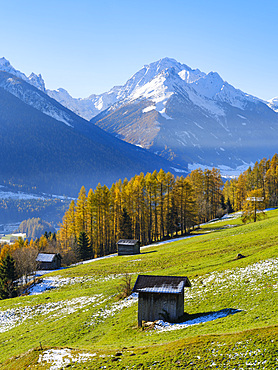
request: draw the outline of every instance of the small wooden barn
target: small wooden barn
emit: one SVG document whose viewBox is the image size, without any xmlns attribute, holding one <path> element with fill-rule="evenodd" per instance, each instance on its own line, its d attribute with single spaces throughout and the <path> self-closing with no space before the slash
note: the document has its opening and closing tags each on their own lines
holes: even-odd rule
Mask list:
<svg viewBox="0 0 278 370">
<path fill-rule="evenodd" d="M 138 240 L 128 239 L 122 239 L 117 242 L 118 252 L 118 254 L 119 256 L 124 255 L 130 255 L 139 254 L 140 252 L 140 243 Z"/>
<path fill-rule="evenodd" d="M 171 322 L 178 320 L 184 313 L 184 288 L 192 285 L 187 277 L 165 276 L 139 275 L 133 288 L 133 292 L 138 292 L 139 296 L 138 303 L 138 326 L 142 326 L 142 320 L 147 321 L 154 321 L 160 319 Z"/>
<path fill-rule="evenodd" d="M 39 253 L 36 259 L 36 260 L 38 264 L 37 270 L 52 270 L 57 269 L 61 267 L 61 260 L 62 258 L 60 254 L 58 253 Z"/>
</svg>

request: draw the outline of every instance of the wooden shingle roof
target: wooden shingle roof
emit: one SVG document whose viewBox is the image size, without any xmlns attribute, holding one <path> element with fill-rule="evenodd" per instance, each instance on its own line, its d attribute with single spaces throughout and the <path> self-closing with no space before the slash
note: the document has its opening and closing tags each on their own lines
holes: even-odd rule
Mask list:
<svg viewBox="0 0 278 370">
<path fill-rule="evenodd" d="M 190 287 L 191 283 L 187 277 L 166 276 L 144 275 L 138 275 L 136 282 L 133 288 L 133 292 L 140 292 L 159 293 L 163 293 L 178 294 L 182 293 L 184 287 Z"/>
<path fill-rule="evenodd" d="M 122 239 L 118 241 L 117 244 L 126 245 L 134 245 L 139 242 L 137 241 L 139 240 L 128 239 Z"/>
<path fill-rule="evenodd" d="M 53 262 L 54 259 L 57 254 L 57 257 L 61 259 L 61 257 L 59 253 L 39 253 L 36 259 L 37 262 Z"/>
</svg>

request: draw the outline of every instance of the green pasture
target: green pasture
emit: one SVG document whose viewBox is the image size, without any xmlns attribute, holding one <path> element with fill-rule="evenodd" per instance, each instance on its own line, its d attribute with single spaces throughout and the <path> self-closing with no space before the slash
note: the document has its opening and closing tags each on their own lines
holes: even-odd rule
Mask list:
<svg viewBox="0 0 278 370">
<path fill-rule="evenodd" d="M 111 368 L 128 369 L 216 368 L 255 369 L 278 369 L 277 335 L 278 330 L 278 210 L 267 212 L 267 218 L 244 226 L 239 218 L 209 223 L 194 231 L 197 236 L 173 242 L 141 249 L 141 255 L 106 258 L 56 272 L 50 276 L 59 276 L 65 283 L 62 287 L 39 294 L 0 301 L 0 369 L 48 369 L 52 364 L 42 360 L 45 350 L 69 348 L 76 359 L 80 353 L 95 354 L 87 362 L 67 362 L 67 368 L 86 369 Z M 162 331 L 149 327 L 137 328 L 137 301 L 120 301 L 117 296 L 125 274 L 130 274 L 133 285 L 138 274 L 150 274 L 188 276 L 193 286 L 185 289 L 185 311 L 189 319 L 201 314 L 217 312 L 226 309 L 237 309 L 237 313 L 218 319 L 176 330 Z M 246 257 L 237 260 L 238 252 Z"/>
</svg>

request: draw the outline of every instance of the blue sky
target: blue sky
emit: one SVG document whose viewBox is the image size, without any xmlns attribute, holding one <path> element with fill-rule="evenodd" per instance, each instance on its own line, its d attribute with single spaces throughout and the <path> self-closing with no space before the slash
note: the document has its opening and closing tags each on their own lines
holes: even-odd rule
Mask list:
<svg viewBox="0 0 278 370">
<path fill-rule="evenodd" d="M 48 0 L 0 1 L 0 54 L 10 61 L 13 66 L 28 75 L 32 72 L 41 73 L 49 89 L 64 87 L 73 97 L 86 97 L 93 93 L 100 93 L 108 90 L 115 85 L 121 85 L 144 65 L 167 56 L 205 72 L 216 71 L 222 78 L 241 90 L 264 99 L 269 99 L 278 95 L 278 50 L 277 46 L 278 22 L 278 4 L 276 0 L 253 1 L 247 0 L 220 1 L 216 0 L 127 0 Z"/>
</svg>

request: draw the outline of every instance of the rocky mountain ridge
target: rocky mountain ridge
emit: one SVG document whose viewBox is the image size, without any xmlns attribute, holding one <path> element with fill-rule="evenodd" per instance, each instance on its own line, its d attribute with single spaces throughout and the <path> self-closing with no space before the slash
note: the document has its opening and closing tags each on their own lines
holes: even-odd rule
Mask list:
<svg viewBox="0 0 278 370">
<path fill-rule="evenodd" d="M 87 189 L 96 187 L 98 183 L 109 185 L 121 178 L 129 178 L 142 172 L 152 172 L 162 168 L 166 171 L 173 171 L 172 164 L 157 156 L 143 149 L 124 142 L 116 138 L 80 117 L 63 106 L 33 85 L 19 74 L 15 75 L 8 72 L 0 71 L 0 143 L 1 147 L 0 160 L 1 165 L 0 172 L 1 182 L 14 184 L 21 189 L 42 192 L 72 196 L 76 196 L 83 184 Z M 178 170 L 186 171 L 186 169 L 179 168 Z M 32 80 L 36 80 L 33 75 Z"/>
<path fill-rule="evenodd" d="M 245 93 L 226 82 L 216 72 L 204 73 L 197 69 L 193 69 L 170 58 L 165 58 L 145 66 L 136 73 L 122 86 L 116 86 L 107 92 L 99 95 L 93 94 L 85 99 L 74 99 L 64 88 L 52 91 L 46 89 L 42 77 L 31 74 L 28 78 L 20 72 L 13 69 L 7 61 L 0 63 L 0 70 L 4 68 L 16 77 L 7 79 L 4 84 L 0 80 L 0 85 L 16 96 L 54 118 L 72 126 L 68 111 L 59 111 L 52 100 L 46 104 L 41 102 L 45 97 L 44 91 L 51 97 L 69 109 L 93 123 L 109 133 L 123 140 L 141 147 L 172 161 L 174 166 L 179 165 L 193 168 L 197 166 L 216 166 L 226 170 L 246 167 L 265 156 L 272 156 L 276 151 L 278 116 L 276 112 L 278 106 L 276 97 L 268 102 Z M 16 78 L 19 78 L 40 89 L 35 99 L 31 98 L 29 93 L 21 94 Z"/>
</svg>

